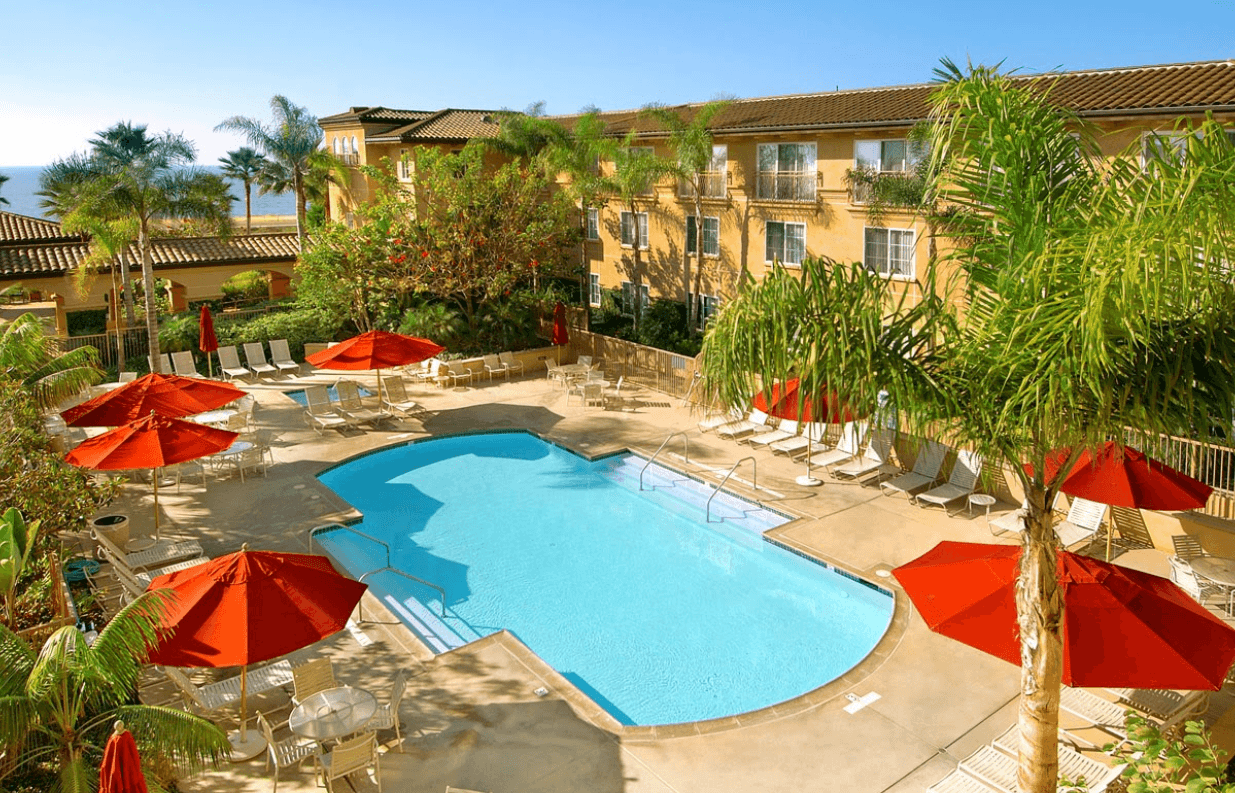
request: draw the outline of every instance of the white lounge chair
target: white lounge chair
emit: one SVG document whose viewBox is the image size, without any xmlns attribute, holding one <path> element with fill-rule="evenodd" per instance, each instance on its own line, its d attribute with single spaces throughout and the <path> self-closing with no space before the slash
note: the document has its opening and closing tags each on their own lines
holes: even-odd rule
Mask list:
<svg viewBox="0 0 1235 793">
<path fill-rule="evenodd" d="M 799 421 L 790 419 L 781 419 L 776 428 L 768 432 L 753 434 L 746 437 L 745 442 L 754 447 L 764 447 L 776 442 L 796 436 L 799 428 Z"/>
<path fill-rule="evenodd" d="M 260 342 L 254 342 L 252 343 L 245 343 L 243 346 L 247 368 L 259 377 L 265 374 L 277 374 L 278 370 L 267 362 L 263 346 Z"/>
<path fill-rule="evenodd" d="M 316 385 L 305 388 L 306 405 L 305 414 L 306 423 L 321 435 L 325 429 L 333 429 L 340 430 L 353 425 L 352 420 L 336 412 L 330 400 L 326 387 L 321 385 Z"/>
<path fill-rule="evenodd" d="M 912 497 L 913 502 L 920 506 L 941 505 L 949 515 L 953 514 L 948 508 L 948 504 L 966 497 L 975 491 L 983 462 L 982 457 L 974 452 L 961 450 L 958 454 L 947 483 Z"/>
<path fill-rule="evenodd" d="M 1195 573 L 1188 561 L 1171 555 L 1168 559 L 1170 580 L 1191 597 L 1202 605 L 1206 605 L 1215 600 L 1225 603 L 1227 599 L 1227 589 L 1212 583 Z"/>
<path fill-rule="evenodd" d="M 900 492 L 912 497 L 914 492 L 931 485 L 938 481 L 941 467 L 948 450 L 946 445 L 933 441 L 926 441 L 919 450 L 912 471 L 900 475 L 880 483 L 881 492 L 886 494 Z"/>
<path fill-rule="evenodd" d="M 181 669 L 173 667 L 163 667 L 163 671 L 182 691 L 188 701 L 203 713 L 212 713 L 239 702 L 241 697 L 241 677 L 237 676 L 203 686 L 196 686 Z M 283 660 L 266 665 L 247 669 L 247 694 L 254 695 L 292 684 L 293 669 L 289 661 Z"/>
<path fill-rule="evenodd" d="M 161 353 L 159 359 L 162 365 L 161 373 L 166 374 L 173 374 L 173 368 L 169 353 Z M 153 356 L 147 355 L 151 373 L 155 371 L 155 361 Z"/>
<path fill-rule="evenodd" d="M 217 351 L 219 357 L 220 367 L 224 376 L 230 379 L 249 377 L 253 373 L 241 364 L 237 350 L 233 344 L 227 346 L 220 346 Z"/>
<path fill-rule="evenodd" d="M 867 422 L 847 422 L 842 429 L 840 439 L 834 448 L 823 450 L 817 456 L 813 452 L 814 444 L 812 443 L 812 453 L 809 457 L 812 467 L 826 468 L 839 465 L 855 458 L 861 453 L 863 439 L 867 431 Z"/>
<path fill-rule="evenodd" d="M 981 782 L 958 768 L 950 773 L 941 780 L 926 789 L 927 793 L 994 793 L 995 789 Z"/>
<path fill-rule="evenodd" d="M 170 354 L 173 373 L 178 376 L 199 378 L 203 376 L 196 369 L 192 351 L 179 351 Z"/>
<path fill-rule="evenodd" d="M 507 367 L 508 372 L 522 374 L 524 370 L 524 364 L 515 357 L 512 352 L 501 352 L 498 357 L 501 363 Z"/>
<path fill-rule="evenodd" d="M 1183 721 L 1197 718 L 1205 714 L 1209 707 L 1209 691 L 1181 691 L 1157 689 L 1109 688 L 1107 691 L 1118 697 L 1121 703 L 1158 722 L 1160 729 L 1165 730 Z"/>
<path fill-rule="evenodd" d="M 735 408 L 725 412 L 713 413 L 700 420 L 697 425 L 701 433 L 709 432 L 714 430 L 718 427 L 742 419 L 743 413 L 739 410 Z"/>
<path fill-rule="evenodd" d="M 1060 741 L 1059 748 L 1060 776 L 1073 780 L 1078 780 L 1083 776 L 1087 784 L 1087 790 L 1097 793 L 1105 788 L 1122 773 L 1124 766 L 1108 766 L 1104 763 L 1081 754 L 1064 742 L 1071 741 L 1071 736 L 1060 729 L 1059 734 Z M 1014 724 L 992 742 L 993 746 L 1014 760 L 1018 759 L 1020 746 L 1020 730 L 1018 724 Z"/>
<path fill-rule="evenodd" d="M 1068 514 L 1065 520 L 1056 525 L 1054 529 L 1062 547 L 1069 548 L 1095 540 L 1100 534 L 1107 509 L 1107 505 L 1073 496 Z"/>
<path fill-rule="evenodd" d="M 119 373 L 117 382 L 122 383 L 134 382 L 138 377 L 138 373 L 134 371 L 125 371 Z"/>
<path fill-rule="evenodd" d="M 382 403 L 384 407 L 393 413 L 401 417 L 409 417 L 426 413 L 427 409 L 418 403 L 408 398 L 402 378 L 398 377 L 390 377 L 381 379 L 382 391 Z"/>
<path fill-rule="evenodd" d="M 340 380 L 336 384 L 339 399 L 335 409 L 353 422 L 359 424 L 368 424 L 375 428 L 382 422 L 392 418 L 392 414 L 383 407 L 375 408 L 369 408 L 364 406 L 356 383 L 346 380 Z"/>
<path fill-rule="evenodd" d="M 495 373 L 502 373 L 503 379 L 507 379 L 509 372 L 508 368 L 500 359 L 497 354 L 483 355 L 483 369 L 491 381 Z"/>
<path fill-rule="evenodd" d="M 1119 739 L 1120 743 L 1128 741 L 1125 724 L 1126 708 L 1087 691 L 1063 685 L 1060 696 L 1060 709 L 1086 722 L 1086 726 L 1095 727 L 1102 730 Z"/>
<path fill-rule="evenodd" d="M 196 540 L 177 540 L 166 538 L 158 540 L 153 547 L 133 552 L 125 552 L 109 539 L 101 532 L 94 532 L 94 537 L 110 561 L 117 560 L 131 570 L 136 571 L 164 566 L 180 561 L 199 557 L 203 555 L 203 549 Z"/>
<path fill-rule="evenodd" d="M 1016 793 L 1018 760 L 1014 756 L 989 745 L 984 745 L 959 764 L 960 769 L 997 790 Z M 1085 779 L 1089 793 L 1100 793 L 1123 771 L 1123 766 L 1111 767 L 1064 746 L 1059 746 L 1059 776 L 1074 780 Z"/>
<path fill-rule="evenodd" d="M 830 473 L 837 478 L 846 478 L 859 479 L 873 472 L 886 470 L 890 465 L 893 438 L 891 433 L 886 430 L 879 430 L 873 434 L 863 454 L 834 468 Z"/>
<path fill-rule="evenodd" d="M 753 408 L 746 419 L 727 423 L 716 428 L 716 433 L 719 437 L 737 440 L 764 428 L 769 417 L 766 412 Z"/>
<path fill-rule="evenodd" d="M 288 371 L 298 374 L 300 373 L 300 364 L 293 360 L 289 348 L 288 343 L 286 339 L 278 339 L 269 341 L 271 363 L 277 368 L 279 372 Z"/>
<path fill-rule="evenodd" d="M 804 454 L 808 446 L 813 443 L 822 445 L 826 439 L 829 425 L 821 422 L 810 422 L 805 424 L 800 424 L 801 434 L 796 436 L 769 444 L 769 448 L 775 453 L 783 453 L 791 457 L 795 457 Z"/>
</svg>

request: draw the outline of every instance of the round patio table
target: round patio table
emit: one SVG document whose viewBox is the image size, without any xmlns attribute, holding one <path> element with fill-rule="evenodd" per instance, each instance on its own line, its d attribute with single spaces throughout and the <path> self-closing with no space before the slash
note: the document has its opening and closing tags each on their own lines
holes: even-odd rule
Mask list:
<svg viewBox="0 0 1235 793">
<path fill-rule="evenodd" d="M 1227 612 L 1232 613 L 1232 600 L 1235 596 L 1235 559 L 1215 556 L 1202 556 L 1188 560 L 1188 564 L 1197 575 L 1225 589 L 1227 593 Z"/>
<path fill-rule="evenodd" d="M 299 703 L 289 716 L 289 727 L 295 734 L 322 741 L 340 738 L 357 731 L 370 721 L 376 712 L 377 704 L 374 695 L 367 690 L 346 686 L 316 692 Z"/>
<path fill-rule="evenodd" d="M 188 418 L 195 423 L 210 425 L 226 424 L 231 417 L 237 415 L 237 411 L 228 409 L 219 409 L 201 413 Z"/>
</svg>

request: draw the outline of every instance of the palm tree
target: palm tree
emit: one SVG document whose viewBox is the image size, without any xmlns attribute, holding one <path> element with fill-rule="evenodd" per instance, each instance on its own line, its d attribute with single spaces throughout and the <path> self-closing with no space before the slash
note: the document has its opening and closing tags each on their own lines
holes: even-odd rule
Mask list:
<svg viewBox="0 0 1235 793">
<path fill-rule="evenodd" d="M 693 199 L 695 223 L 696 255 L 699 265 L 696 269 L 694 286 L 692 291 L 690 257 L 687 244 L 683 243 L 683 300 L 687 306 L 687 334 L 694 334 L 697 327 L 695 302 L 690 296 L 700 294 L 702 278 L 703 244 L 703 218 L 702 201 L 706 192 L 714 158 L 713 139 L 710 129 L 713 119 L 732 103 L 727 100 L 708 102 L 694 112 L 688 121 L 674 110 L 658 105 L 648 105 L 642 112 L 656 120 L 669 131 L 668 144 L 675 157 L 675 175 L 689 187 Z"/>
<path fill-rule="evenodd" d="M 219 158 L 223 174 L 227 177 L 241 181 L 244 187 L 244 194 L 246 218 L 245 235 L 251 235 L 251 197 L 252 185 L 258 178 L 263 169 L 267 164 L 264 156 L 248 146 L 228 152 L 226 157 Z"/>
<path fill-rule="evenodd" d="M 122 122 L 102 132 L 91 142 L 89 155 L 76 155 L 53 163 L 39 176 L 43 205 L 60 218 L 76 213 L 79 217 L 110 221 L 128 218 L 134 221 L 142 271 L 149 352 L 156 372 L 160 364 L 155 286 L 149 241 L 157 221 L 172 218 L 192 218 L 206 221 L 224 235 L 230 230 L 230 202 L 227 185 L 221 177 L 188 167 L 195 159 L 194 145 L 181 135 L 170 133 L 149 136 L 146 126 Z"/>
<path fill-rule="evenodd" d="M 932 189 L 940 205 L 954 210 L 940 222 L 940 271 L 954 267 L 958 276 L 935 285 L 933 271 L 925 274 L 927 298 L 913 308 L 893 300 L 887 280 L 858 266 L 805 262 L 801 281 L 780 270 L 742 291 L 719 315 L 704 343 L 703 368 L 707 389 L 734 405 L 753 392 L 755 372 L 768 382 L 794 375 L 835 386 L 857 405 L 872 409 L 876 392 L 885 389 L 898 409 L 901 429 L 941 436 L 982 453 L 988 466 L 1019 482 L 1028 504 L 1017 600 L 1022 665 L 1020 711 L 1022 745 L 1018 789 L 1043 793 L 1056 790 L 1058 709 L 1062 669 L 1061 603 L 1049 510 L 1070 462 L 1047 481 L 1045 459 L 1051 450 L 1070 448 L 1072 459 L 1131 429 L 1142 440 L 1172 433 L 1207 439 L 1215 427 L 1230 433 L 1235 394 L 1235 290 L 1229 271 L 1235 248 L 1229 230 L 1235 222 L 1235 151 L 1218 124 L 1207 120 L 1185 135 L 1186 154 L 1139 166 L 1139 149 L 1103 159 L 1091 129 L 1038 91 L 1016 85 L 993 69 L 972 65 L 966 74 L 945 61 L 945 81 L 931 96 Z"/>
<path fill-rule="evenodd" d="M 47 334 L 43 321 L 34 313 L 26 313 L 0 328 L 0 377 L 20 383 L 30 391 L 41 408 L 47 409 L 97 383 L 102 379 L 102 373 L 98 366 L 98 351 L 89 345 L 66 351 L 61 349 L 57 340 Z"/>
<path fill-rule="evenodd" d="M 8 175 L 0 174 L 0 189 L 10 178 Z M 7 199 L 0 195 L 0 204 L 4 205 L 8 205 L 11 203 Z"/>
<path fill-rule="evenodd" d="M 87 235 L 90 240 L 89 254 L 75 267 L 75 285 L 83 298 L 89 290 L 89 282 L 100 267 L 107 266 L 111 277 L 113 321 L 115 325 L 117 365 L 118 372 L 124 372 L 126 367 L 125 328 L 120 306 L 121 295 L 129 281 L 125 250 L 137 236 L 135 221 L 130 217 L 108 220 L 92 216 L 88 212 L 74 211 L 62 220 L 62 228 L 69 233 L 81 233 Z"/>
<path fill-rule="evenodd" d="M 322 142 L 324 133 L 318 125 L 316 117 L 305 108 L 294 105 L 283 95 L 275 95 L 270 102 L 274 123 L 265 125 L 254 119 L 241 116 L 230 117 L 216 126 L 215 131 L 225 130 L 236 131 L 245 135 L 251 145 L 262 152 L 270 162 L 271 166 L 280 169 L 284 175 L 286 187 L 295 193 L 297 204 L 297 228 L 300 250 L 304 250 L 306 205 L 305 177 L 308 171 L 310 158 Z"/>
<path fill-rule="evenodd" d="M 145 760 L 160 754 L 180 766 L 194 769 L 219 762 L 230 750 L 227 736 L 210 721 L 176 708 L 131 704 L 148 647 L 157 641 L 157 629 L 163 601 L 154 593 L 148 593 L 119 611 L 90 646 L 76 626 L 60 628 L 48 639 L 38 653 L 6 627 L 0 624 L 0 742 L 17 752 L 13 770 L 33 764 L 50 763 L 58 773 L 58 789 L 64 793 L 91 793 L 97 784 L 98 771 L 89 767 L 87 753 L 100 755 L 114 721 L 122 720 L 135 738 Z"/>
<path fill-rule="evenodd" d="M 350 170 L 341 158 L 324 148 L 315 150 L 308 158 L 303 176 L 303 190 L 307 204 L 320 205 L 325 209 L 326 218 L 330 218 L 329 187 L 335 185 L 345 197 L 349 195 Z M 280 163 L 268 160 L 258 178 L 261 195 L 286 193 L 294 189 L 294 173 Z"/>
</svg>

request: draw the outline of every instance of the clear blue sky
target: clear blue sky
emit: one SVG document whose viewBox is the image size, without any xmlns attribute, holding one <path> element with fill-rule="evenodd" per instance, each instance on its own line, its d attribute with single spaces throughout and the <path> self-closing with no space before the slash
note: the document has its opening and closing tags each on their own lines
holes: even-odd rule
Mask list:
<svg viewBox="0 0 1235 793">
<path fill-rule="evenodd" d="M 925 3 L 798 2 L 765 4 L 722 0 L 668 3 L 633 0 L 597 4 L 551 0 L 512 4 L 485 2 L 422 3 L 292 2 L 273 0 L 201 2 L 40 2 L 6 4 L 0 106 L 0 165 L 42 165 L 83 148 L 93 133 L 123 119 L 146 124 L 154 131 L 180 131 L 196 142 L 205 164 L 243 143 L 236 135 L 211 131 L 221 119 L 236 114 L 269 119 L 268 98 L 279 92 L 321 117 L 357 104 L 433 110 L 445 107 L 520 109 L 543 100 L 549 113 L 572 113 L 591 103 L 605 109 L 635 108 L 651 102 L 705 101 L 718 95 L 746 97 L 925 82 L 941 57 L 1004 64 L 1031 72 L 1235 58 L 1235 0 L 1004 3 L 996 0 Z"/>
</svg>

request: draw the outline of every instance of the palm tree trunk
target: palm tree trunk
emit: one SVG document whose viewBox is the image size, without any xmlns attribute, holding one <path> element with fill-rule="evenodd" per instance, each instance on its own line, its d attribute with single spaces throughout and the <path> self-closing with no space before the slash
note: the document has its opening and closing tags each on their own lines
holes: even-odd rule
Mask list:
<svg viewBox="0 0 1235 793">
<path fill-rule="evenodd" d="M 155 296 L 155 283 L 149 245 L 147 221 L 143 219 L 139 231 L 139 246 L 143 281 L 144 301 L 151 371 L 157 373 L 162 373 L 158 333 L 158 320 Z"/>
<path fill-rule="evenodd" d="M 294 167 L 293 174 L 293 184 L 296 197 L 296 208 L 298 249 L 302 254 L 305 248 L 306 226 L 306 195 L 302 176 L 298 167 Z"/>
<path fill-rule="evenodd" d="M 245 180 L 244 184 L 245 192 L 246 220 L 246 236 L 251 235 L 251 188 L 252 184 L 250 180 Z"/>
<path fill-rule="evenodd" d="M 590 260 L 588 254 L 588 205 L 586 201 L 581 201 L 581 217 L 580 270 L 582 302 L 585 320 L 584 327 L 590 330 Z"/>
<path fill-rule="evenodd" d="M 119 374 L 125 371 L 126 362 L 124 336 L 125 325 L 121 317 L 121 282 L 119 270 L 122 259 L 119 255 L 112 263 L 111 270 L 112 292 L 112 300 L 113 322 L 116 335 L 117 369 Z"/>
<path fill-rule="evenodd" d="M 136 322 L 135 307 L 131 282 L 130 269 L 125 252 L 123 250 L 119 255 L 119 259 L 121 266 L 121 283 L 124 300 L 126 323 L 126 327 L 136 327 Z"/>
<path fill-rule="evenodd" d="M 1017 589 L 1018 620 L 1021 634 L 1021 695 L 1019 705 L 1019 724 L 1021 739 L 1018 773 L 1018 789 L 1024 793 L 1053 793 L 1056 789 L 1058 774 L 1058 719 L 1063 655 L 1060 631 L 1062 616 L 1062 596 L 1058 581 L 1056 548 L 1045 503 L 1045 493 L 1030 492 L 1026 537 Z"/>
</svg>

